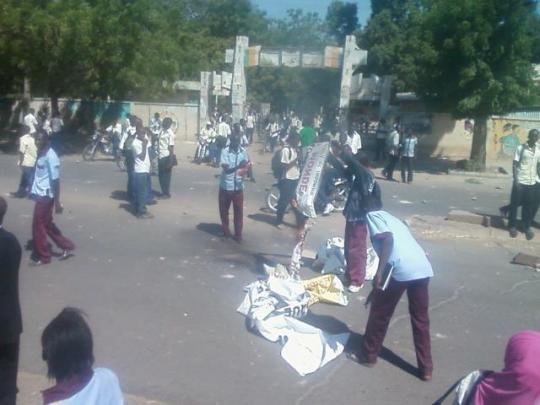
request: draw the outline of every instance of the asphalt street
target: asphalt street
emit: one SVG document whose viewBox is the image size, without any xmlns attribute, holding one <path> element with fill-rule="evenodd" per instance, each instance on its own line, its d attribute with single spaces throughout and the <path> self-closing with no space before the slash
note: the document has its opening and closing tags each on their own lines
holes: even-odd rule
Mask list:
<svg viewBox="0 0 540 405">
<path fill-rule="evenodd" d="M 258 183 L 247 184 L 244 213 L 244 244 L 217 237 L 219 220 L 217 204 L 217 169 L 188 162 L 196 145 L 185 143 L 178 148 L 179 165 L 173 172 L 172 198 L 149 208 L 156 218 L 149 220 L 134 219 L 123 199 L 127 176 L 108 161 L 82 162 L 78 156 L 63 157 L 62 180 L 64 214 L 55 217 L 58 226 L 77 246 L 75 258 L 36 268 L 28 267 L 29 251 L 24 254 L 21 269 L 21 294 L 24 323 L 20 368 L 25 373 L 45 375 L 39 340 L 44 327 L 64 306 L 74 306 L 85 310 L 94 335 L 97 365 L 108 367 L 118 373 L 124 392 L 171 404 L 396 404 L 430 404 L 460 376 L 474 369 L 500 369 L 507 338 L 521 329 L 540 329 L 538 316 L 540 276 L 530 269 L 509 263 L 518 250 L 501 245 L 497 249 L 477 241 L 459 240 L 438 241 L 420 240 L 433 263 L 435 274 L 430 286 L 431 330 L 435 368 L 433 380 L 427 384 L 414 377 L 415 357 L 405 297 L 399 305 L 386 338 L 383 357 L 374 369 L 363 368 L 342 356 L 313 374 L 301 378 L 280 356 L 280 347 L 246 330 L 243 317 L 235 312 L 244 295 L 243 287 L 262 276 L 257 265 L 259 255 L 285 262 L 293 249 L 293 229 L 276 230 L 270 223 L 274 218 L 263 209 L 266 189 L 273 181 L 270 173 L 270 156 L 251 151 Z M 493 215 L 508 199 L 510 178 L 489 179 L 419 173 L 412 185 L 381 181 L 386 210 L 402 218 L 415 214 L 443 216 L 451 209 L 465 209 Z M 306 321 L 331 332 L 351 331 L 353 348 L 363 332 L 368 315 L 363 303 L 370 288 L 364 288 L 346 308 L 316 303 Z M 22 244 L 31 238 L 32 200 L 8 199 L 9 208 L 4 227 L 16 234 Z M 317 219 L 307 239 L 307 250 L 313 250 L 328 237 L 343 235 L 344 219 L 339 214 Z M 4 196 L 15 189 L 19 175 L 15 155 L 0 155 L 0 191 Z M 318 275 L 310 269 L 302 269 L 303 279 Z M 152 186 L 159 188 L 155 177 Z"/>
</svg>

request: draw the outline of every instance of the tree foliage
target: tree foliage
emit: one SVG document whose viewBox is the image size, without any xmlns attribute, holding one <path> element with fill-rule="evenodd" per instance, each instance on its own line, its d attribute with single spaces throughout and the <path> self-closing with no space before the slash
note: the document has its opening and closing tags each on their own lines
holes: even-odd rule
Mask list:
<svg viewBox="0 0 540 405">
<path fill-rule="evenodd" d="M 354 33 L 358 26 L 357 5 L 356 3 L 348 2 L 346 3 L 338 0 L 334 0 L 328 7 L 326 18 L 326 22 L 329 34 L 336 40 L 339 45 L 343 45 L 345 41 L 345 37 Z"/>
</svg>

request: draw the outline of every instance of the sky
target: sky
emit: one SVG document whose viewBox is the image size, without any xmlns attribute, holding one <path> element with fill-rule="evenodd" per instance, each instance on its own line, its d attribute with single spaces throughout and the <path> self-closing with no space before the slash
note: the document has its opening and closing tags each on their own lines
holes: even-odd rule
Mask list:
<svg viewBox="0 0 540 405">
<path fill-rule="evenodd" d="M 327 8 L 332 0 L 252 0 L 252 3 L 256 4 L 261 10 L 266 11 L 269 17 L 277 17 L 277 18 L 286 16 L 286 11 L 289 9 L 302 9 L 306 12 L 317 12 L 323 19 L 326 15 Z M 365 24 L 369 17 L 371 12 L 370 7 L 370 0 L 357 0 L 356 2 L 358 6 L 358 15 L 359 23 L 363 25 Z"/>
</svg>

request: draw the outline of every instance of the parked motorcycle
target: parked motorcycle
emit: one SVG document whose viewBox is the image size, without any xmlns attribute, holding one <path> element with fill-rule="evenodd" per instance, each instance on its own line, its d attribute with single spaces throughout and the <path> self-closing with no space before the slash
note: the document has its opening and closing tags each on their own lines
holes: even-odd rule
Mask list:
<svg viewBox="0 0 540 405">
<path fill-rule="evenodd" d="M 329 199 L 333 207 L 335 212 L 341 212 L 344 210 L 346 202 L 348 197 L 349 189 L 348 181 L 345 178 L 339 177 L 333 180 L 334 184 L 333 190 Z M 269 210 L 273 212 L 277 212 L 277 206 L 279 199 L 280 193 L 277 182 L 271 186 L 266 196 L 266 205 Z"/>
<path fill-rule="evenodd" d="M 117 165 L 121 170 L 125 170 L 125 164 L 124 160 L 119 157 L 115 155 L 115 153 L 111 136 L 103 133 L 98 130 L 96 130 L 92 136 L 88 144 L 84 148 L 82 152 L 82 156 L 83 160 L 88 161 L 93 161 L 95 157 L 98 152 L 106 156 L 112 156 L 114 159 Z"/>
</svg>

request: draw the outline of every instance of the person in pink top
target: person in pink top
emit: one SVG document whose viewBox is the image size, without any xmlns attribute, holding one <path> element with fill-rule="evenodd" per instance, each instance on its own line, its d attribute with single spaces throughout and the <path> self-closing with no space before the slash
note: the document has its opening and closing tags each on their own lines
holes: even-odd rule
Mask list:
<svg viewBox="0 0 540 405">
<path fill-rule="evenodd" d="M 503 371 L 491 373 L 478 384 L 474 396 L 474 405 L 540 405 L 540 331 L 522 331 L 512 336 L 507 344 Z"/>
</svg>

